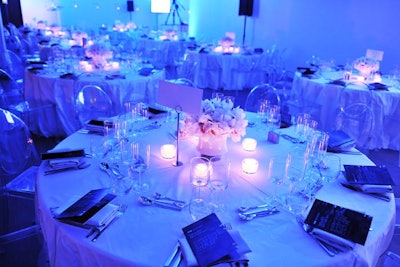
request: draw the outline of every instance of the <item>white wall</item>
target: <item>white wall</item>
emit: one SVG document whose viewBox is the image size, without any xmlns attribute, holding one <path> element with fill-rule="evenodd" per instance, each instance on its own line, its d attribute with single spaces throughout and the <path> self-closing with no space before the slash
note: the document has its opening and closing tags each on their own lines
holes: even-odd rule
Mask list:
<svg viewBox="0 0 400 267">
<path fill-rule="evenodd" d="M 383 72 L 388 72 L 400 65 L 400 27 L 398 27 L 400 4 L 399 0 L 337 0 L 333 1 L 323 0 L 254 0 L 253 16 L 247 19 L 246 43 L 255 47 L 262 47 L 267 48 L 274 44 L 281 48 L 286 48 L 287 68 L 292 69 L 303 64 L 314 55 L 326 60 L 334 59 L 337 64 L 344 64 L 351 61 L 360 56 L 364 56 L 367 48 L 381 50 L 385 52 L 381 68 Z M 233 31 L 237 33 L 238 42 L 241 43 L 243 31 L 244 18 L 238 15 L 239 0 L 191 0 L 192 14 L 189 21 L 191 32 L 194 36 L 206 36 L 212 39 L 221 38 L 226 31 Z M 206 17 L 207 13 L 211 15 Z"/>
<path fill-rule="evenodd" d="M 388 72 L 400 64 L 400 27 L 398 27 L 400 1 L 395 0 L 254 0 L 254 7 L 253 16 L 247 19 L 246 44 L 255 47 L 267 48 L 274 44 L 282 49 L 286 49 L 287 68 L 291 69 L 304 64 L 313 55 L 326 60 L 334 59 L 336 63 L 343 64 L 365 54 L 366 49 L 370 48 L 385 51 L 384 58 L 381 67 L 381 71 Z M 61 21 L 63 26 L 69 26 L 73 25 L 79 28 L 96 28 L 103 24 L 110 26 L 117 20 L 124 22 L 130 21 L 130 14 L 126 10 L 126 0 L 74 0 L 60 0 L 56 1 L 44 0 L 37 1 L 27 0 L 21 0 L 23 15 L 25 23 L 30 24 L 39 19 L 44 19 L 51 23 Z M 236 32 L 237 43 L 241 44 L 242 40 L 244 24 L 244 17 L 238 15 L 239 0 L 177 0 L 181 5 L 180 12 L 183 22 L 189 22 L 189 35 L 194 36 L 199 40 L 210 41 L 218 41 L 227 31 Z M 132 14 L 132 21 L 139 26 L 147 26 L 152 29 L 158 29 L 166 20 L 166 14 L 155 15 L 150 12 L 150 0 L 134 0 L 135 10 Z M 58 12 L 47 11 L 52 2 L 58 3 L 64 7 Z M 78 3 L 78 8 L 74 8 L 74 3 Z M 168 22 L 172 23 L 171 16 Z M 121 10 L 116 10 L 119 5 Z M 100 8 L 96 8 L 97 3 Z"/>
</svg>

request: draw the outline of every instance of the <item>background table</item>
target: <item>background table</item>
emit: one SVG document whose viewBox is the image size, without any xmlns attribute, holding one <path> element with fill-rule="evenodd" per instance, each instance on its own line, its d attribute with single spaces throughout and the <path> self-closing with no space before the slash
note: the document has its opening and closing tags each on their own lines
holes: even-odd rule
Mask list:
<svg viewBox="0 0 400 267">
<path fill-rule="evenodd" d="M 389 91 L 373 91 L 367 92 L 365 87 L 354 85 L 350 87 L 350 92 L 347 96 L 347 103 L 355 103 L 359 101 L 358 97 L 361 96 L 360 91 L 364 91 L 371 94 L 371 102 L 370 106 L 373 113 L 374 125 L 372 132 L 372 137 L 368 147 L 371 149 L 382 148 L 387 149 L 400 150 L 400 140 L 398 130 L 395 129 L 399 123 L 400 113 L 400 90 L 394 87 L 389 87 Z M 338 110 L 339 104 L 339 96 L 343 86 L 328 83 L 331 81 L 330 77 L 341 78 L 341 73 L 332 73 L 332 75 L 326 75 L 315 79 L 311 79 L 301 76 L 300 73 L 295 73 L 293 84 L 290 94 L 292 99 L 297 99 L 301 98 L 306 99 L 310 104 L 320 106 L 319 115 L 319 122 L 318 127 L 323 130 L 327 131 L 332 130 L 335 124 L 335 116 Z M 381 82 L 390 84 L 386 79 Z"/>
<path fill-rule="evenodd" d="M 365 246 L 356 245 L 353 251 L 331 257 L 327 255 L 313 239 L 304 232 L 297 222 L 295 216 L 285 211 L 273 216 L 261 218 L 246 222 L 239 219 L 236 209 L 241 206 L 250 206 L 263 203 L 274 188 L 266 178 L 269 158 L 278 156 L 285 157 L 294 145 L 281 137 L 280 144 L 268 143 L 262 133 L 255 128 L 248 128 L 248 136 L 259 138 L 256 152 L 244 152 L 240 143 L 228 143 L 228 155 L 232 163 L 232 172 L 230 184 L 222 197 L 227 205 L 226 211 L 217 214 L 223 223 L 230 223 L 232 228 L 239 231 L 252 250 L 247 256 L 253 266 L 375 266 L 379 256 L 387 248 L 392 236 L 395 217 L 395 206 L 393 197 L 387 202 L 349 190 L 336 183 L 326 185 L 317 194 L 317 198 L 366 213 L 373 216 L 371 228 Z M 51 266 L 87 266 L 91 265 L 118 266 L 162 266 L 179 238 L 183 237 L 182 228 L 193 222 L 187 207 L 180 212 L 151 206 L 141 206 L 137 201 L 138 194 L 133 192 L 126 196 L 118 196 L 113 202 L 128 204 L 128 208 L 124 215 L 109 227 L 95 243 L 85 237 L 89 230 L 57 222 L 53 217 L 53 212 L 61 212 L 62 208 L 90 190 L 109 186 L 109 177 L 98 168 L 100 160 L 88 157 L 91 167 L 82 170 L 43 176 L 44 164 L 40 167 L 40 171 L 37 181 L 37 213 L 48 248 Z M 144 134 L 144 139 L 151 143 L 151 166 L 144 176 L 152 187 L 146 196 L 156 192 L 181 200 L 189 201 L 193 187 L 189 180 L 189 162 L 191 157 L 199 155 L 195 148 L 196 144 L 195 138 L 187 138 L 180 141 L 180 156 L 183 166 L 174 167 L 171 160 L 164 160 L 160 155 L 160 145 L 173 142 L 170 133 L 175 130 L 175 122 Z M 90 141 L 101 142 L 102 136 L 74 133 L 58 145 L 57 148 L 84 148 L 88 152 Z M 243 173 L 241 169 L 241 160 L 246 157 L 254 157 L 261 163 L 258 172 L 252 175 Z M 373 165 L 371 161 L 363 155 L 340 154 L 343 164 Z M 284 131 L 290 134 L 292 130 L 288 129 Z"/>
<path fill-rule="evenodd" d="M 75 116 L 74 103 L 74 94 L 77 89 L 85 85 L 90 84 L 100 85 L 112 99 L 114 107 L 114 114 L 118 114 L 124 111 L 123 103 L 126 101 L 142 101 L 148 103 L 155 103 L 158 95 L 158 83 L 160 79 L 164 79 L 165 71 L 156 71 L 148 76 L 142 76 L 133 71 L 124 74 L 126 79 L 117 78 L 113 79 L 108 79 L 105 77 L 113 72 L 101 72 L 83 73 L 79 75 L 77 79 L 60 78 L 60 73 L 46 71 L 35 73 L 26 71 L 24 80 L 25 92 L 25 97 L 38 105 L 45 104 L 55 104 L 57 107 L 57 113 L 58 121 L 52 121 L 46 120 L 46 114 L 38 114 L 39 119 L 35 120 L 40 125 L 37 127 L 43 136 L 63 136 L 68 135 L 78 130 L 80 126 Z"/>
<path fill-rule="evenodd" d="M 208 88 L 216 90 L 220 89 L 229 90 L 237 90 L 250 89 L 257 85 L 267 82 L 267 69 L 269 57 L 267 53 L 257 54 L 239 54 L 208 53 L 203 53 L 196 51 L 188 51 L 197 56 L 197 62 L 198 62 L 195 73 L 195 83 L 198 88 Z"/>
</svg>

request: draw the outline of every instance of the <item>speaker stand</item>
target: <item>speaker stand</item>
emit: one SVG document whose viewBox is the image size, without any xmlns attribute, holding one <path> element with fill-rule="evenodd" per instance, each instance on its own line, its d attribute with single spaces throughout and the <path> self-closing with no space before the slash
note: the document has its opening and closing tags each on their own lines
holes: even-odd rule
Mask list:
<svg viewBox="0 0 400 267">
<path fill-rule="evenodd" d="M 247 16 L 244 16 L 244 26 L 242 40 L 242 45 L 244 48 L 245 42 L 246 32 L 246 28 Z"/>
</svg>

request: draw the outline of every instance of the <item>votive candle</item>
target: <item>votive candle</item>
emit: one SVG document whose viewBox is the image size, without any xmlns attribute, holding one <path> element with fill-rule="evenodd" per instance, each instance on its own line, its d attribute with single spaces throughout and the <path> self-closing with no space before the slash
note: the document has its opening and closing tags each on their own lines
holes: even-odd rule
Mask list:
<svg viewBox="0 0 400 267">
<path fill-rule="evenodd" d="M 208 174 L 208 165 L 204 163 L 199 163 L 195 165 L 194 174 L 198 177 L 206 177 Z"/>
<path fill-rule="evenodd" d="M 257 140 L 252 138 L 244 138 L 242 142 L 242 148 L 247 151 L 252 151 L 256 150 L 257 144 Z"/>
<path fill-rule="evenodd" d="M 171 159 L 175 157 L 176 155 L 176 149 L 175 145 L 171 144 L 165 144 L 163 145 L 162 145 L 160 150 L 161 154 L 164 159 Z"/>
<path fill-rule="evenodd" d="M 259 163 L 258 162 L 256 159 L 252 158 L 246 158 L 242 160 L 242 168 L 243 172 L 250 174 L 253 174 L 257 172 Z"/>
</svg>

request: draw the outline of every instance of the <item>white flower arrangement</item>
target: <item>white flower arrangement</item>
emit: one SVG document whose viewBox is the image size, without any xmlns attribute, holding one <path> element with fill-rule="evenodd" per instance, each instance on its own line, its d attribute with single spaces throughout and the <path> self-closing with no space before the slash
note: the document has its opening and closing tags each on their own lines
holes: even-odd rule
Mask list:
<svg viewBox="0 0 400 267">
<path fill-rule="evenodd" d="M 183 126 L 180 132 L 184 135 L 190 134 L 199 136 L 202 135 L 223 135 L 225 134 L 235 142 L 240 141 L 241 137 L 245 135 L 248 122 L 245 118 L 245 112 L 239 107 L 233 107 L 233 102 L 224 100 L 219 98 L 215 98 L 213 99 L 207 99 L 202 101 L 202 114 L 199 116 L 194 116 L 186 115 L 186 116 L 183 122 Z"/>
<path fill-rule="evenodd" d="M 379 70 L 379 61 L 372 58 L 367 57 L 363 56 L 355 60 L 353 64 L 354 69 L 358 70 L 360 73 L 365 74 L 370 74 Z"/>
<path fill-rule="evenodd" d="M 105 59 L 107 59 L 112 58 L 113 54 L 113 53 L 109 44 L 105 42 L 101 41 L 102 42 L 95 42 L 91 45 L 87 47 L 86 51 L 86 55 L 89 57 L 93 58 L 94 57 L 101 57 Z"/>
</svg>

